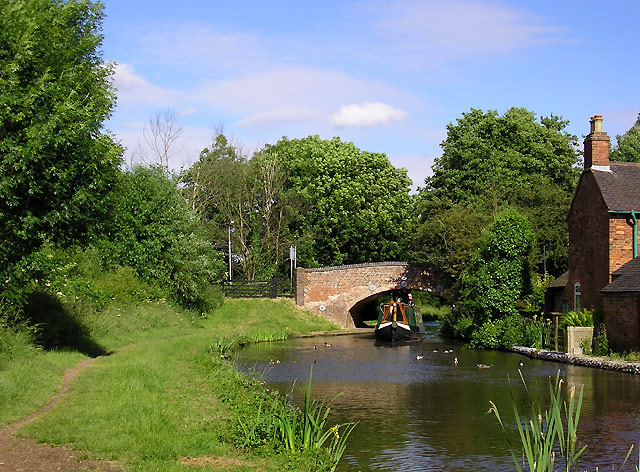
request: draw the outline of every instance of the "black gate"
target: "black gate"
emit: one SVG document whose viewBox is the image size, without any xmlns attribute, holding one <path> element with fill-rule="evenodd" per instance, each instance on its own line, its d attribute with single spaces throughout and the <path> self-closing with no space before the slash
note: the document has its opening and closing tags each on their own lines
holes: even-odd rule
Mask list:
<svg viewBox="0 0 640 472">
<path fill-rule="evenodd" d="M 276 278 L 269 280 L 225 280 L 221 281 L 221 286 L 225 296 L 232 298 L 275 298 L 279 296 L 292 296 L 291 284 L 289 280 L 282 280 Z"/>
</svg>

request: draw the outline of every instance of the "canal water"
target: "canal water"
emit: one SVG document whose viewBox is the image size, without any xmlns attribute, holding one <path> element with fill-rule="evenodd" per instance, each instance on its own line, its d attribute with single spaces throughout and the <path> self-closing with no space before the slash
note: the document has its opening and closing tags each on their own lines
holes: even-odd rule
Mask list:
<svg viewBox="0 0 640 472">
<path fill-rule="evenodd" d="M 341 393 L 332 403 L 331 424 L 358 420 L 338 470 L 343 471 L 515 471 L 504 436 L 493 413 L 488 413 L 491 400 L 498 406 L 502 417 L 513 434 L 517 435 L 512 406 L 512 395 L 521 412 L 527 414 L 527 396 L 518 374 L 519 362 L 529 390 L 544 403 L 548 397 L 549 381 L 559 370 L 566 386 L 584 386 L 584 397 L 578 432 L 578 445 L 588 444 L 578 470 L 635 470 L 639 460 L 638 451 L 640 440 L 640 376 L 529 359 L 514 353 L 468 349 L 454 341 L 439 337 L 436 325 L 427 324 L 427 335 L 422 342 L 398 346 L 376 345 L 373 334 L 299 339 L 251 345 L 240 351 L 238 362 L 241 370 L 260 376 L 272 387 L 292 396 L 292 400 L 300 407 L 303 397 L 303 387 L 313 366 L 313 398 L 329 400 Z M 631 444 L 636 446 L 630 460 L 624 468 L 619 468 Z"/>
</svg>

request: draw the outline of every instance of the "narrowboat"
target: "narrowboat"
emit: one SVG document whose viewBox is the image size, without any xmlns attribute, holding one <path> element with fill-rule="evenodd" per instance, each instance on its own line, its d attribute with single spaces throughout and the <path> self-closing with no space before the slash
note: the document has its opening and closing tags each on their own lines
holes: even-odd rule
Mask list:
<svg viewBox="0 0 640 472">
<path fill-rule="evenodd" d="M 379 310 L 379 314 L 376 326 L 374 331 L 376 340 L 382 342 L 410 342 L 419 341 L 424 338 L 424 330 L 420 314 L 416 314 L 413 304 L 403 303 L 401 298 L 393 299 L 390 302 L 381 304 Z"/>
</svg>

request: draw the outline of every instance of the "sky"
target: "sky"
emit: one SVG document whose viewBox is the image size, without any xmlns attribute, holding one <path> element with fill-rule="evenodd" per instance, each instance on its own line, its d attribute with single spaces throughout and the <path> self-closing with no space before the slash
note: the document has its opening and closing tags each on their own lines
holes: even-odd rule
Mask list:
<svg viewBox="0 0 640 472">
<path fill-rule="evenodd" d="M 446 138 L 447 127 L 472 108 L 503 113 L 511 107 L 524 107 L 540 116 L 559 115 L 570 122 L 567 130 L 581 138 L 589 132 L 589 118 L 596 113 L 604 116 L 603 128 L 613 139 L 632 127 L 640 111 L 640 55 L 638 51 L 640 2 L 616 0 L 608 2 L 589 0 L 526 0 L 324 1 L 105 0 L 103 58 L 116 63 L 114 81 L 118 101 L 107 127 L 124 144 L 128 161 L 151 155 L 143 135 L 155 113 L 172 112 L 183 131 L 171 150 L 170 166 L 177 170 L 196 161 L 201 150 L 209 145 L 218 129 L 249 154 L 284 137 L 301 138 L 316 134 L 325 140 L 337 136 L 365 151 L 385 153 L 395 167 L 406 168 L 415 186 L 422 186 L 436 157 L 441 155 L 440 143 Z"/>
</svg>

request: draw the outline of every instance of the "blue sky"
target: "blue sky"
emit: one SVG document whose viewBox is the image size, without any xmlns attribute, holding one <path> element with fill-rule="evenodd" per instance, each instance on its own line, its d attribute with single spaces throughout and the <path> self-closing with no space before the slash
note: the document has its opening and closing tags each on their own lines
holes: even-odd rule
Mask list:
<svg viewBox="0 0 640 472">
<path fill-rule="evenodd" d="M 105 10 L 103 53 L 105 60 L 117 62 L 114 82 L 119 100 L 108 127 L 127 148 L 127 156 L 147 151 L 142 129 L 157 111 L 174 110 L 183 131 L 171 157 L 171 166 L 178 169 L 196 161 L 200 150 L 208 145 L 215 130 L 223 126 L 225 134 L 249 153 L 284 136 L 298 138 L 316 134 L 328 139 L 336 135 L 366 151 L 386 153 L 394 166 L 407 168 L 415 186 L 423 183 L 446 135 L 446 126 L 471 108 L 503 112 L 512 106 L 525 107 L 540 116 L 559 115 L 570 121 L 569 131 L 580 137 L 588 132 L 590 115 L 603 114 L 605 131 L 613 138 L 631 128 L 640 110 L 640 55 L 637 50 L 640 1 L 532 1 L 444 0 L 434 1 L 288 1 L 104 0 Z"/>
</svg>

